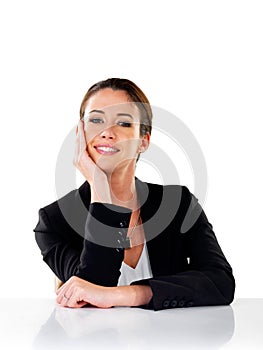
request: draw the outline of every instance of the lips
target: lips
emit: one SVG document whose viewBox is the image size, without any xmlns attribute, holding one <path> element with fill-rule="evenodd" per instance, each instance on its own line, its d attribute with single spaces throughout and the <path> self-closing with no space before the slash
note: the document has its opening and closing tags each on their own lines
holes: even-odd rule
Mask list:
<svg viewBox="0 0 263 350">
<path fill-rule="evenodd" d="M 112 145 L 108 144 L 101 144 L 94 146 L 94 147 L 99 154 L 107 155 L 111 155 L 115 154 L 120 151 L 120 150 Z"/>
</svg>

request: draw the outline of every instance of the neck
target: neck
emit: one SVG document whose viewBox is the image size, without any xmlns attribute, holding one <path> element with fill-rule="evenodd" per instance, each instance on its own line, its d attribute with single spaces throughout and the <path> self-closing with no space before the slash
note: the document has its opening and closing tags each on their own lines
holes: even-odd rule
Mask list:
<svg viewBox="0 0 263 350">
<path fill-rule="evenodd" d="M 137 207 L 137 198 L 135 182 L 135 178 L 134 171 L 128 171 L 120 173 L 118 172 L 113 172 L 109 178 L 108 176 L 108 181 L 110 185 L 112 202 L 117 205 L 123 206 L 135 210 Z"/>
</svg>

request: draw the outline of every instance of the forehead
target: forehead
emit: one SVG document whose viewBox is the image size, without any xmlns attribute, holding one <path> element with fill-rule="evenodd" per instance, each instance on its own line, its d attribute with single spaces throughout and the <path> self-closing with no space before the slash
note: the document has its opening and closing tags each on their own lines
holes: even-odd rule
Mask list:
<svg viewBox="0 0 263 350">
<path fill-rule="evenodd" d="M 134 102 L 129 101 L 129 97 L 125 91 L 119 90 L 114 90 L 107 88 L 102 90 L 101 90 L 91 96 L 87 102 L 85 109 L 85 115 L 87 115 L 90 111 L 95 110 L 100 110 L 106 113 L 129 113 L 135 116 L 139 116 L 139 110 Z"/>
</svg>

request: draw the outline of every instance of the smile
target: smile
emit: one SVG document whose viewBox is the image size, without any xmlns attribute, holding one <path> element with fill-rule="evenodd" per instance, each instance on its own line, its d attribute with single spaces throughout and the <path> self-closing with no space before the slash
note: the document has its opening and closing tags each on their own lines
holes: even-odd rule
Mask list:
<svg viewBox="0 0 263 350">
<path fill-rule="evenodd" d="M 112 146 L 108 145 L 96 145 L 98 146 L 94 146 L 94 147 L 99 154 L 110 155 L 114 154 L 120 151 L 116 148 Z"/>
</svg>

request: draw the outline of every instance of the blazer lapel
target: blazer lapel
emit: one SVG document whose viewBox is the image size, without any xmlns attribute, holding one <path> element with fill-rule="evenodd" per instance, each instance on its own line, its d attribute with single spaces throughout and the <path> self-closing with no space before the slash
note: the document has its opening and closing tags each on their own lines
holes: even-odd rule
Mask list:
<svg viewBox="0 0 263 350">
<path fill-rule="evenodd" d="M 136 188 L 141 208 L 141 216 L 144 227 L 146 241 L 149 258 L 153 275 L 163 275 L 163 266 L 167 266 L 167 259 L 169 259 L 169 254 L 167 254 L 167 241 L 162 239 L 162 232 L 160 228 L 162 224 L 161 220 L 166 219 L 163 210 L 159 212 L 161 203 L 163 198 L 164 187 L 160 185 L 149 184 L 145 182 L 143 182 L 136 178 L 135 180 Z M 90 202 L 90 187 L 87 181 L 81 185 L 76 196 L 79 196 L 87 209 L 88 210 Z"/>
<path fill-rule="evenodd" d="M 170 259 L 169 254 L 167 254 L 167 247 L 163 245 L 167 244 L 162 238 L 161 232 L 158 231 L 161 225 L 160 221 L 163 217 L 158 212 L 163 196 L 163 186 L 149 184 L 136 179 L 136 187 L 141 206 L 141 216 L 144 227 L 144 231 L 145 235 L 148 253 L 152 272 L 154 276 L 163 274 L 163 266 L 167 266 L 167 259 Z"/>
</svg>

